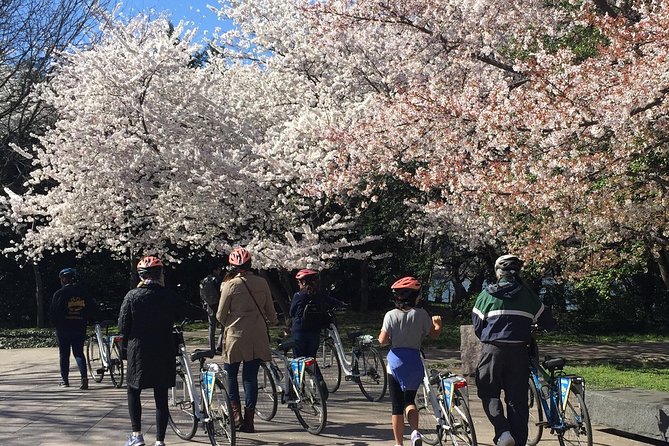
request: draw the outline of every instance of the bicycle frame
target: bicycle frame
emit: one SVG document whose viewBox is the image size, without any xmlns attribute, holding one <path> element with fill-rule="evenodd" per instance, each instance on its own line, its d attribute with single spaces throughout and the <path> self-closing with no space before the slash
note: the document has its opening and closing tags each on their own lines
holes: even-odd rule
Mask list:
<svg viewBox="0 0 669 446">
<path fill-rule="evenodd" d="M 271 362 L 269 363 L 270 369 L 274 376 L 277 389 L 277 393 L 281 394 L 282 398 L 282 404 L 286 404 L 286 392 L 284 388 L 292 388 L 296 399 L 289 403 L 297 403 L 302 401 L 302 382 L 307 368 L 313 368 L 316 363 L 315 358 L 306 357 L 302 357 L 290 359 L 277 350 L 272 350 L 273 357 Z M 275 363 L 274 356 L 280 359 L 284 365 L 283 369 L 288 373 L 285 376 L 280 367 Z"/>
<path fill-rule="evenodd" d="M 188 393 L 195 406 L 195 416 L 199 422 L 206 421 L 202 410 L 202 401 L 200 397 L 200 392 L 196 391 L 195 387 L 195 383 L 188 359 L 190 357 L 184 344 L 180 344 L 179 349 L 181 353 L 179 357 L 180 366 L 188 378 L 187 382 L 188 384 Z M 215 373 L 212 375 L 202 376 L 203 384 L 206 377 L 207 381 L 206 384 L 207 388 L 207 393 L 210 403 L 215 379 Z"/>
<path fill-rule="evenodd" d="M 563 431 L 569 428 L 565 423 L 564 415 L 569 395 L 577 388 L 585 397 L 585 383 L 582 377 L 573 375 L 566 375 L 561 370 L 557 371 L 553 369 L 549 373 L 541 366 L 536 358 L 531 358 L 530 364 L 531 376 L 540 398 L 543 410 L 546 417 L 545 425 L 551 429 L 558 431 Z M 548 386 L 542 385 L 540 378 L 540 373 L 548 384 Z M 542 387 L 548 387 L 545 391 Z"/>
<path fill-rule="evenodd" d="M 336 352 L 342 366 L 342 370 L 347 377 L 353 376 L 353 364 L 355 355 L 351 356 L 352 361 L 348 361 L 339 332 L 336 325 L 332 322 L 327 329 L 327 337 L 333 339 Z"/>
<path fill-rule="evenodd" d="M 95 324 L 95 333 L 102 362 L 105 368 L 108 369 L 110 365 L 109 350 L 111 346 L 110 340 L 113 343 L 115 336 L 109 336 L 103 337 L 101 328 L 100 324 Z"/>
<path fill-rule="evenodd" d="M 355 352 L 355 348 L 361 348 L 365 345 L 373 346 L 375 339 L 370 335 L 361 335 L 357 337 L 351 351 L 351 361 L 348 360 L 344 348 L 337 326 L 332 322 L 327 329 L 326 339 L 328 337 L 333 340 L 336 352 L 341 364 L 344 375 L 348 378 L 360 375 L 360 371 L 356 370 L 357 356 Z"/>
</svg>

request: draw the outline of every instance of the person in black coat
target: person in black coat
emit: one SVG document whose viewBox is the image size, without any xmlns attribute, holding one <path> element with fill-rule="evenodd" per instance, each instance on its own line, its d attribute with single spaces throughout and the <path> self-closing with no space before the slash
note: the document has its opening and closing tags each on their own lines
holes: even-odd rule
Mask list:
<svg viewBox="0 0 669 446">
<path fill-rule="evenodd" d="M 141 429 L 141 406 L 140 395 L 142 389 L 153 388 L 156 407 L 156 445 L 163 444 L 168 422 L 168 390 L 175 385 L 175 347 L 172 341 L 172 331 L 176 316 L 178 297 L 175 292 L 164 287 L 163 263 L 160 259 L 151 256 L 141 259 L 136 267 L 141 281 L 138 286 L 127 293 L 122 304 L 119 317 L 119 330 L 127 344 L 127 386 L 128 408 L 133 431 L 125 446 L 140 446 L 145 445 Z"/>
<path fill-rule="evenodd" d="M 58 273 L 62 287 L 54 293 L 49 310 L 49 316 L 55 328 L 59 347 L 61 382 L 61 387 L 69 387 L 69 359 L 71 350 L 75 358 L 81 377 L 80 389 L 84 390 L 88 389 L 87 368 L 83 351 L 88 320 L 92 318 L 95 313 L 96 303 L 82 288 L 78 282 L 78 272 L 73 268 L 66 268 Z"/>
</svg>

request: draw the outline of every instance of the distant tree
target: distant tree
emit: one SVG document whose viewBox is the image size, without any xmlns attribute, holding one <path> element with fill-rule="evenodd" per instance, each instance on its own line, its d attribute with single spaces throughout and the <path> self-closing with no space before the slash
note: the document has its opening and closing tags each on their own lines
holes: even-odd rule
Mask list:
<svg viewBox="0 0 669 446">
<path fill-rule="evenodd" d="M 111 4 L 113 0 L 5 0 L 0 3 L 0 186 L 17 191 L 24 190 L 24 184 L 32 169 L 31 148 L 37 141 L 34 136 L 43 134 L 47 127 L 57 120 L 56 111 L 47 107 L 41 100 L 32 94 L 37 86 L 48 81 L 50 72 L 56 64 L 59 53 L 72 45 L 81 45 L 94 40 L 93 30 L 103 10 Z M 43 296 L 39 266 L 34 264 L 37 306 L 37 325 L 42 326 L 44 322 Z M 0 239 L 5 244 L 12 237 L 5 226 L 0 232 Z"/>
</svg>

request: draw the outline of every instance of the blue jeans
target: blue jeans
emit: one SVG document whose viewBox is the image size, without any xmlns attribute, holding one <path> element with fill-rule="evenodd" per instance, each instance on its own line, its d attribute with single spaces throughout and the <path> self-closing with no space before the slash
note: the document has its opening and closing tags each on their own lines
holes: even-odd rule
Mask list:
<svg viewBox="0 0 669 446">
<path fill-rule="evenodd" d="M 258 371 L 261 363 L 261 359 L 255 359 L 251 361 L 243 361 L 244 364 L 242 373 L 242 377 L 245 395 L 245 407 L 248 409 L 254 409 L 257 401 L 258 389 Z M 238 379 L 238 375 L 241 362 L 223 364 L 224 368 L 228 375 L 228 390 L 231 401 L 240 402 Z"/>
<path fill-rule="evenodd" d="M 320 331 L 305 331 L 297 330 L 293 332 L 293 337 L 295 344 L 293 351 L 294 358 L 302 356 L 316 358 L 320 342 Z"/>
<path fill-rule="evenodd" d="M 295 343 L 293 350 L 293 355 L 295 358 L 303 356 L 306 357 L 312 357 L 317 359 L 319 344 L 320 346 L 320 331 L 298 331 L 293 332 L 292 336 Z M 318 380 L 322 382 L 323 378 L 320 369 L 316 363 L 315 371 L 315 375 Z"/>
</svg>

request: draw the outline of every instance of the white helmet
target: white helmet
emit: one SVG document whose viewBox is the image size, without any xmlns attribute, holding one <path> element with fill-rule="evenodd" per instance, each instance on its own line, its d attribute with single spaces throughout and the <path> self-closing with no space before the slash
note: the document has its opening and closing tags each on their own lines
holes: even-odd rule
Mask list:
<svg viewBox="0 0 669 446">
<path fill-rule="evenodd" d="M 518 276 L 522 267 L 523 263 L 518 257 L 514 255 L 507 254 L 499 257 L 495 262 L 495 272 L 497 277 L 506 276 Z"/>
</svg>

